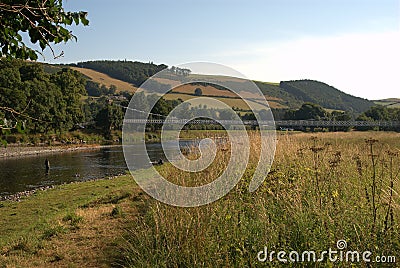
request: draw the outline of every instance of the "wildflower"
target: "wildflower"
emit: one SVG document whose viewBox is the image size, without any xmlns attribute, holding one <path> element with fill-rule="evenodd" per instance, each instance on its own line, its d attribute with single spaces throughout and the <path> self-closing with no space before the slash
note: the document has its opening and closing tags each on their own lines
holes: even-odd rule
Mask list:
<svg viewBox="0 0 400 268">
<path fill-rule="evenodd" d="M 337 198 L 339 195 L 337 190 L 333 190 L 332 192 L 332 196 L 333 198 Z"/>
</svg>

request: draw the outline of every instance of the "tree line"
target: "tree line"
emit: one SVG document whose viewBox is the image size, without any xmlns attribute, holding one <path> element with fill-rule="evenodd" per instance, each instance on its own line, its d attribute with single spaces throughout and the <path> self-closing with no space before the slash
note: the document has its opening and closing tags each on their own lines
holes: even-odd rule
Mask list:
<svg viewBox="0 0 400 268">
<path fill-rule="evenodd" d="M 117 93 L 114 85 L 107 87 L 86 79 L 80 72 L 67 68 L 53 68 L 51 72 L 46 72 L 43 64 L 3 58 L 0 62 L 0 141 L 4 142 L 9 135 L 16 134 L 32 135 L 41 134 L 60 134 L 79 129 L 88 132 L 95 132 L 110 138 L 112 130 L 121 129 L 124 112 L 120 106 L 127 106 L 132 95 L 126 92 Z"/>
<path fill-rule="evenodd" d="M 138 87 L 147 79 L 162 70 L 166 69 L 167 65 L 162 64 L 158 65 L 153 63 L 148 63 L 128 61 L 112 61 L 102 60 L 100 61 L 94 61 L 80 62 L 76 64 L 71 64 L 71 65 L 83 68 L 86 68 L 101 72 L 106 74 L 113 78 L 128 82 Z"/>
<path fill-rule="evenodd" d="M 84 117 L 81 107 L 81 96 L 86 95 L 85 82 L 81 74 L 68 68 L 65 68 L 53 74 L 44 73 L 43 67 L 39 64 L 16 60 L 11 60 L 2 58 L 0 62 L 0 107 L 0 119 L 4 125 L 3 130 L 8 128 L 14 124 L 14 125 L 21 121 L 27 134 L 44 133 L 52 131 L 62 132 L 73 128 L 75 124 L 81 123 Z"/>
<path fill-rule="evenodd" d="M 334 110 L 330 112 L 320 106 L 320 105 L 312 103 L 304 103 L 299 109 L 295 110 L 287 110 L 283 116 L 282 120 L 311 120 L 334 121 L 400 121 L 400 108 L 388 108 L 384 106 L 379 105 L 373 106 L 364 112 L 358 115 L 355 115 L 345 111 L 338 111 Z M 379 128 L 375 127 L 354 127 L 354 129 L 359 130 L 379 130 Z M 340 127 L 332 127 L 327 130 L 349 130 L 353 128 L 353 127 L 348 128 Z M 380 130 L 391 130 L 400 131 L 400 128 L 393 128 L 387 127 L 385 128 L 381 128 Z"/>
</svg>

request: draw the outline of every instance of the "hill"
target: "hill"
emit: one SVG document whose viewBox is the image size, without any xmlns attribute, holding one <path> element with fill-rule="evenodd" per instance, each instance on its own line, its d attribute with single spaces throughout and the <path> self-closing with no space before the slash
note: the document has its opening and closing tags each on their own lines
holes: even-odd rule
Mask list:
<svg viewBox="0 0 400 268">
<path fill-rule="evenodd" d="M 378 105 L 386 106 L 388 108 L 400 108 L 400 99 L 398 98 L 387 98 L 389 99 L 375 100 L 374 99 L 374 103 Z"/>
<path fill-rule="evenodd" d="M 186 84 L 173 88 L 170 93 L 165 97 L 168 99 L 176 99 L 180 98 L 184 100 L 195 98 L 195 90 L 199 87 L 202 91 L 202 96 L 207 97 L 212 97 L 223 102 L 232 107 L 242 110 L 247 110 L 249 109 L 242 97 L 246 98 L 247 101 L 253 104 L 256 109 L 264 109 L 269 108 L 259 100 L 259 96 L 253 93 L 247 92 L 244 90 L 240 92 L 240 96 L 236 95 L 234 92 L 214 86 L 211 84 L 207 85 L 197 84 Z M 277 109 L 287 108 L 284 100 L 266 95 L 264 96 L 268 101 L 269 107 Z M 196 101 L 189 101 L 195 104 L 197 104 Z M 190 75 L 188 79 L 192 79 Z M 234 82 L 237 83 L 244 83 L 242 82 Z"/>
<path fill-rule="evenodd" d="M 73 69 L 80 72 L 85 76 L 94 82 L 98 83 L 105 86 L 109 87 L 112 85 L 116 86 L 118 91 L 122 91 L 135 92 L 138 88 L 129 83 L 118 79 L 113 78 L 108 75 L 104 73 L 98 72 L 91 69 L 75 67 L 70 67 Z"/>
<path fill-rule="evenodd" d="M 94 70 L 98 72 L 106 74 L 113 78 L 126 82 L 138 87 L 149 77 L 168 67 L 164 64 L 158 65 L 151 63 L 147 63 L 127 61 L 111 61 L 103 60 L 101 61 L 95 61 L 81 62 L 71 66 L 76 67 L 90 69 Z"/>
<path fill-rule="evenodd" d="M 339 90 L 331 86 L 321 82 L 312 80 L 298 80 L 296 81 L 284 81 L 280 83 L 279 87 L 299 100 L 303 102 L 310 102 L 318 104 L 325 108 L 329 109 L 349 111 L 351 112 L 360 113 L 370 108 L 375 104 L 371 101 L 350 95 Z"/>
<path fill-rule="evenodd" d="M 306 102 L 311 102 L 320 105 L 326 109 L 348 111 L 357 114 L 362 113 L 374 105 L 374 102 L 348 94 L 322 82 L 311 80 L 297 80 L 293 81 L 284 81 L 277 83 L 254 81 L 269 102 L 271 108 L 282 109 L 296 109 Z M 132 88 L 138 87 L 148 78 L 160 71 L 169 67 L 163 64 L 144 63 L 128 61 L 91 61 L 87 62 L 81 62 L 71 67 L 81 72 L 92 79 L 100 79 L 103 73 L 107 79 L 115 79 L 130 84 Z M 232 107 L 243 109 L 247 107 L 243 101 L 237 96 L 228 90 L 218 86 L 208 85 L 196 85 L 198 86 L 187 85 L 179 88 L 175 88 L 170 92 L 166 98 L 187 100 L 195 97 L 194 90 L 197 86 L 201 88 L 204 96 L 208 96 L 217 97 Z M 155 93 L 159 90 L 166 86 L 177 86 L 177 82 L 173 77 L 159 78 L 146 91 Z M 217 85 L 218 81 L 223 81 L 225 85 L 233 85 L 245 88 L 246 81 L 241 79 L 228 77 L 216 76 L 211 78 Z M 190 70 L 180 69 L 175 67 L 171 67 L 178 75 L 184 75 L 186 81 L 189 83 L 199 78 L 199 74 L 191 74 Z M 251 101 L 252 96 L 245 96 Z M 113 85 L 118 82 L 114 80 Z M 206 77 L 210 79 L 210 75 Z"/>
</svg>

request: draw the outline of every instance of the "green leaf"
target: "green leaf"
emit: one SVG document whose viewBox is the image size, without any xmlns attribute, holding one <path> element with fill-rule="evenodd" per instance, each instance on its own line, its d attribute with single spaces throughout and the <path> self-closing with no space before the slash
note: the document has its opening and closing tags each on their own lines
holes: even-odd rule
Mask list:
<svg viewBox="0 0 400 268">
<path fill-rule="evenodd" d="M 41 39 L 39 40 L 39 44 L 42 50 L 44 50 L 45 49 L 47 45 L 45 40 Z"/>
<path fill-rule="evenodd" d="M 4 135 L 10 135 L 11 134 L 11 130 L 8 128 L 6 129 L 2 129 L 3 136 Z"/>
<path fill-rule="evenodd" d="M 23 134 L 25 130 L 25 128 L 23 122 L 19 121 L 18 120 L 16 127 L 16 128 L 18 132 L 19 133 Z"/>
<path fill-rule="evenodd" d="M 80 21 L 80 18 L 78 13 L 74 13 L 73 15 L 73 19 L 76 25 L 78 25 Z"/>
<path fill-rule="evenodd" d="M 0 142 L 2 143 L 5 148 L 6 148 L 8 143 L 7 142 L 7 141 L 0 138 Z"/>
<path fill-rule="evenodd" d="M 64 23 L 68 25 L 71 25 L 72 23 L 72 19 L 70 17 L 66 16 L 64 19 Z"/>
<path fill-rule="evenodd" d="M 81 12 L 80 17 L 82 24 L 85 26 L 89 25 L 89 20 L 85 17 L 87 17 L 87 12 Z"/>
</svg>

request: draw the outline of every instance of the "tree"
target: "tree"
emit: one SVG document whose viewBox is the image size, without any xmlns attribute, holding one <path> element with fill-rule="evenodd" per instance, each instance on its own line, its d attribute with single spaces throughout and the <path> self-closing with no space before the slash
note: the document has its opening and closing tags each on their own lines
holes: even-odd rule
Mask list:
<svg viewBox="0 0 400 268">
<path fill-rule="evenodd" d="M 63 52 L 58 56 L 52 48 L 52 44 L 57 44 L 61 42 L 66 42 L 78 39 L 65 27 L 74 23 L 77 25 L 81 23 L 86 26 L 90 23 L 87 19 L 87 12 L 80 11 L 78 12 L 67 12 L 63 9 L 62 0 L 2 0 L 0 3 L 0 42 L 1 48 L 0 53 L 0 57 L 4 56 L 14 58 L 37 60 L 38 54 L 42 53 L 26 45 L 22 39 L 21 33 L 27 33 L 30 38 L 31 45 L 38 43 L 41 49 L 49 48 L 55 58 L 62 56 Z"/>
<path fill-rule="evenodd" d="M 202 96 L 203 93 L 201 88 L 196 88 L 194 92 L 194 95 L 197 96 Z"/>
<path fill-rule="evenodd" d="M 300 108 L 299 110 L 295 111 L 294 115 L 296 120 L 319 120 L 326 117 L 326 111 L 319 105 L 312 103 L 304 103 Z"/>
<path fill-rule="evenodd" d="M 107 93 L 110 95 L 112 95 L 116 94 L 117 90 L 117 87 L 116 86 L 112 84 L 112 86 L 111 84 Z"/>
<path fill-rule="evenodd" d="M 106 107 L 99 111 L 99 112 L 96 117 L 96 122 L 97 126 L 101 127 L 105 135 L 109 138 L 111 137 L 112 130 L 117 129 L 121 129 L 123 121 L 124 114 L 121 108 L 121 107 L 113 105 L 107 105 Z"/>
<path fill-rule="evenodd" d="M 390 120 L 390 115 L 388 109 L 386 107 L 379 105 L 372 107 L 364 113 L 366 116 L 378 121 L 385 121 Z"/>
<path fill-rule="evenodd" d="M 357 118 L 357 121 L 387 121 L 392 120 L 388 108 L 384 106 L 379 105 L 371 107 L 369 110 L 366 111 Z M 374 129 L 378 130 L 381 128 L 377 127 L 373 128 L 369 127 L 359 127 L 356 129 L 361 130 L 367 130 Z M 383 130 L 388 129 L 383 127 L 382 127 Z"/>
<path fill-rule="evenodd" d="M 330 115 L 330 120 L 333 121 L 348 121 L 352 120 L 352 116 L 347 112 L 336 111 L 332 111 Z M 342 126 L 344 127 L 331 127 L 330 130 L 335 131 L 350 131 L 352 128 L 352 126 L 347 126 L 349 127 Z"/>
<path fill-rule="evenodd" d="M 273 119 L 271 115 L 271 111 L 268 112 L 266 109 L 263 109 L 259 111 L 259 116 L 261 120 L 269 120 Z"/>
<path fill-rule="evenodd" d="M 11 121 L 15 127 L 18 122 L 26 124 L 28 133 L 38 133 L 47 132 L 51 129 L 61 131 L 70 129 L 76 124 L 82 122 L 83 116 L 81 105 L 81 99 L 82 95 L 86 94 L 84 87 L 84 79 L 80 73 L 69 69 L 65 69 L 53 74 L 46 73 L 41 64 L 27 62 L 20 60 L 1 59 L 0 64 L 0 110 L 2 121 L 7 121 L 9 127 Z M 0 125 L 0 132 L 3 127 L 4 123 Z"/>
<path fill-rule="evenodd" d="M 167 68 L 167 66 L 163 64 L 158 65 L 151 63 L 147 63 L 127 61 L 111 61 L 105 60 L 101 61 L 78 62 L 77 67 L 88 68 L 100 72 L 104 73 L 112 77 L 132 84 L 137 87 L 141 86 L 142 83 L 155 74 Z M 169 85 L 157 82 L 153 80 L 148 80 L 145 85 L 149 87 L 150 91 L 162 92 L 160 90 L 166 89 L 170 89 Z"/>
<path fill-rule="evenodd" d="M 133 113 L 134 118 L 139 118 L 146 119 L 149 111 L 149 104 L 145 94 L 143 93 L 145 92 L 136 92 L 133 96 L 131 100 L 130 107 L 133 109 L 129 110 L 129 111 Z"/>
<path fill-rule="evenodd" d="M 56 73 L 51 76 L 51 80 L 61 91 L 61 98 L 58 99 L 58 106 L 57 111 L 65 112 L 64 113 L 61 118 L 55 122 L 56 124 L 64 123 L 59 126 L 59 130 L 64 129 L 70 130 L 74 125 L 82 122 L 84 116 L 82 112 L 82 104 L 80 100 L 82 95 L 86 95 L 85 82 L 81 74 L 77 71 L 67 68 L 63 68 L 61 71 Z"/>
<path fill-rule="evenodd" d="M 29 106 L 28 105 L 26 111 L 34 120 L 28 120 L 29 132 L 32 133 L 39 133 L 48 132 L 50 127 L 53 122 L 61 122 L 60 118 L 55 118 L 58 113 L 62 116 L 66 115 L 65 111 L 60 111 L 57 107 L 57 101 L 58 103 L 61 96 L 62 98 L 61 93 L 57 87 L 53 84 L 49 82 L 48 76 L 43 76 L 31 80 L 27 80 L 24 84 L 25 88 L 29 93 L 29 97 L 30 101 Z"/>
<path fill-rule="evenodd" d="M 100 84 L 96 82 L 90 81 L 92 80 L 87 80 L 86 83 L 85 88 L 89 96 L 100 97 L 102 94 L 100 86 Z"/>
</svg>

